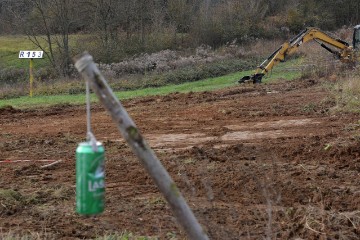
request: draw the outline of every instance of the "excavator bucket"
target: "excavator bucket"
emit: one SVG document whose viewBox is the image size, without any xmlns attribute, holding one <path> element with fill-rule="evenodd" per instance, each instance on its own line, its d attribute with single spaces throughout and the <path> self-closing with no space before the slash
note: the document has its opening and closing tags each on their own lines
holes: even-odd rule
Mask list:
<svg viewBox="0 0 360 240">
<path fill-rule="evenodd" d="M 238 82 L 239 83 L 244 83 L 250 80 L 251 78 L 251 76 L 245 76 L 241 78 Z"/>
<path fill-rule="evenodd" d="M 255 84 L 260 83 L 261 83 L 262 79 L 262 77 L 265 75 L 262 73 L 257 73 L 259 74 L 255 74 L 250 76 L 245 76 L 241 78 L 238 82 L 239 83 L 243 83 L 251 81 Z"/>
</svg>

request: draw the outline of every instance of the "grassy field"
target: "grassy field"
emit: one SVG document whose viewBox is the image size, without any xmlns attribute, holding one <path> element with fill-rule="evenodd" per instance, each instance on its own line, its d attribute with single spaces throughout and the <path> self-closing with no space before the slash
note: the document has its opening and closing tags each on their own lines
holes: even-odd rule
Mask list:
<svg viewBox="0 0 360 240">
<path fill-rule="evenodd" d="M 237 85 L 237 81 L 243 76 L 250 75 L 253 71 L 243 71 L 219 77 L 206 79 L 198 81 L 174 85 L 170 85 L 154 88 L 144 88 L 136 90 L 131 90 L 115 93 L 120 99 L 125 99 L 153 95 L 163 95 L 175 92 L 187 92 L 210 91 Z M 0 68 L 17 68 L 28 69 L 30 62 L 26 59 L 18 59 L 19 50 L 38 50 L 35 45 L 28 40 L 26 36 L 20 36 L 14 35 L 12 36 L 0 36 Z M 60 104 L 82 104 L 86 101 L 84 94 L 49 95 L 51 92 L 46 96 L 38 96 L 42 93 L 31 98 L 26 96 L 0 100 L 0 108 L 6 106 L 11 106 L 15 108 L 29 108 L 42 107 Z M 300 76 L 301 72 L 295 66 L 301 64 L 299 59 L 293 59 L 275 67 L 273 72 L 268 77 L 263 79 L 264 83 L 271 81 L 275 81 L 278 79 L 287 79 L 291 80 Z M 35 68 L 45 66 L 49 63 L 46 59 L 36 59 L 34 62 Z M 53 85 L 54 93 L 62 91 L 55 91 L 60 87 L 66 88 L 70 83 L 61 83 Z M 75 35 L 71 37 L 71 42 L 76 42 L 79 37 Z M 92 96 L 92 101 L 97 101 L 96 97 Z M 27 87 L 25 82 L 25 94 Z"/>
<path fill-rule="evenodd" d="M 18 57 L 20 50 L 42 50 L 39 48 L 29 40 L 27 36 L 23 35 L 7 35 L 5 36 L 0 36 L 0 67 L 24 68 L 28 69 L 29 65 L 29 61 L 26 59 L 19 59 Z M 84 40 L 89 35 L 70 35 L 70 44 L 73 45 L 80 41 L 80 42 Z M 49 61 L 45 54 L 43 59 L 35 59 L 34 62 L 35 67 L 43 67 L 49 65 Z M 45 38 L 40 36 L 39 40 L 47 51 L 46 45 L 47 46 Z M 54 43 L 54 48 L 58 47 Z"/>
<path fill-rule="evenodd" d="M 26 36 L 20 36 L 22 35 L 16 36 L 0 36 L 0 66 L 7 67 L 24 68 L 28 68 L 30 62 L 25 59 L 19 59 L 18 57 L 20 49 L 21 50 L 38 50 L 40 49 L 36 48 L 34 44 L 27 40 Z M 37 62 L 37 60 L 35 64 L 39 64 Z"/>
<path fill-rule="evenodd" d="M 201 80 L 195 82 L 185 83 L 177 85 L 171 85 L 155 88 L 147 88 L 136 90 L 116 92 L 116 96 L 120 99 L 126 99 L 145 96 L 158 95 L 164 95 L 175 92 L 188 92 L 192 91 L 194 92 L 215 90 L 237 85 L 237 81 L 243 76 L 252 74 L 253 71 L 244 71 L 231 74 L 225 76 Z M 27 108 L 42 107 L 60 104 L 85 104 L 85 94 L 75 94 L 73 95 L 63 95 L 37 96 L 31 97 L 27 96 L 4 100 L 0 100 L 0 107 L 9 106 L 16 108 Z M 286 79 L 291 80 L 300 77 L 301 73 L 295 69 L 289 69 L 289 67 L 296 65 L 299 60 L 292 60 L 281 65 L 269 76 L 263 79 L 264 84 L 271 81 L 275 81 L 279 79 Z M 92 101 L 97 101 L 96 96 L 92 94 Z"/>
</svg>

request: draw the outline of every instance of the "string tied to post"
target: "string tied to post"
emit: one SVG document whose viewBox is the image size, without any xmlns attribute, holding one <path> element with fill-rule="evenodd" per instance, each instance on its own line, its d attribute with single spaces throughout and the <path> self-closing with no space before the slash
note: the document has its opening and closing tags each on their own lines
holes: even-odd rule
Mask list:
<svg viewBox="0 0 360 240">
<path fill-rule="evenodd" d="M 87 121 L 87 140 L 90 144 L 92 146 L 92 150 L 95 152 L 99 151 L 98 150 L 97 141 L 93 133 L 92 134 L 91 119 L 91 100 L 89 83 L 90 82 L 86 81 L 86 103 Z"/>
</svg>

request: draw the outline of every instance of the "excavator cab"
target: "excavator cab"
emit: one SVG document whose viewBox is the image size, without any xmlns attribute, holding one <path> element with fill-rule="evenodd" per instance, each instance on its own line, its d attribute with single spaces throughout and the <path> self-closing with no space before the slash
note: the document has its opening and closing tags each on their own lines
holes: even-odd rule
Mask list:
<svg viewBox="0 0 360 240">
<path fill-rule="evenodd" d="M 353 48 L 356 49 L 360 49 L 360 25 L 358 25 L 354 27 L 353 42 Z"/>
</svg>

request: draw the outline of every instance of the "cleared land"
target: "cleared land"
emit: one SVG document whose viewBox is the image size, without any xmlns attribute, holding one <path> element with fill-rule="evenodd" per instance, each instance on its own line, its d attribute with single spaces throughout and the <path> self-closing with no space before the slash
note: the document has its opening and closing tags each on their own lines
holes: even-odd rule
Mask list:
<svg viewBox="0 0 360 240">
<path fill-rule="evenodd" d="M 359 114 L 334 112 L 335 100 L 323 87 L 323 83 L 311 80 L 297 80 L 258 85 L 240 85 L 212 92 L 188 93 L 175 93 L 164 96 L 152 96 L 123 101 L 124 105 L 179 187 L 211 239 L 261 239 L 267 236 L 273 239 L 358 239 L 360 232 L 360 203 Z M 106 211 L 97 217 L 85 218 L 75 214 L 75 166 L 74 153 L 78 143 L 84 140 L 86 127 L 84 106 L 58 105 L 54 107 L 20 110 L 8 107 L 0 109 L 0 175 L 0 237 L 19 234 L 61 239 L 88 239 L 116 232 L 130 231 L 136 235 L 157 236 L 163 239 L 184 239 L 184 234 L 179 228 L 169 208 L 140 164 L 122 139 L 113 123 L 102 107 L 97 105 L 93 107 L 93 125 L 95 136 L 105 144 L 107 157 L 106 168 Z M 47 163 L 36 161 L 45 159 L 63 160 L 60 164 L 44 169 L 39 167 Z M 10 160 L 32 160 L 29 162 L 15 162 Z"/>
</svg>

